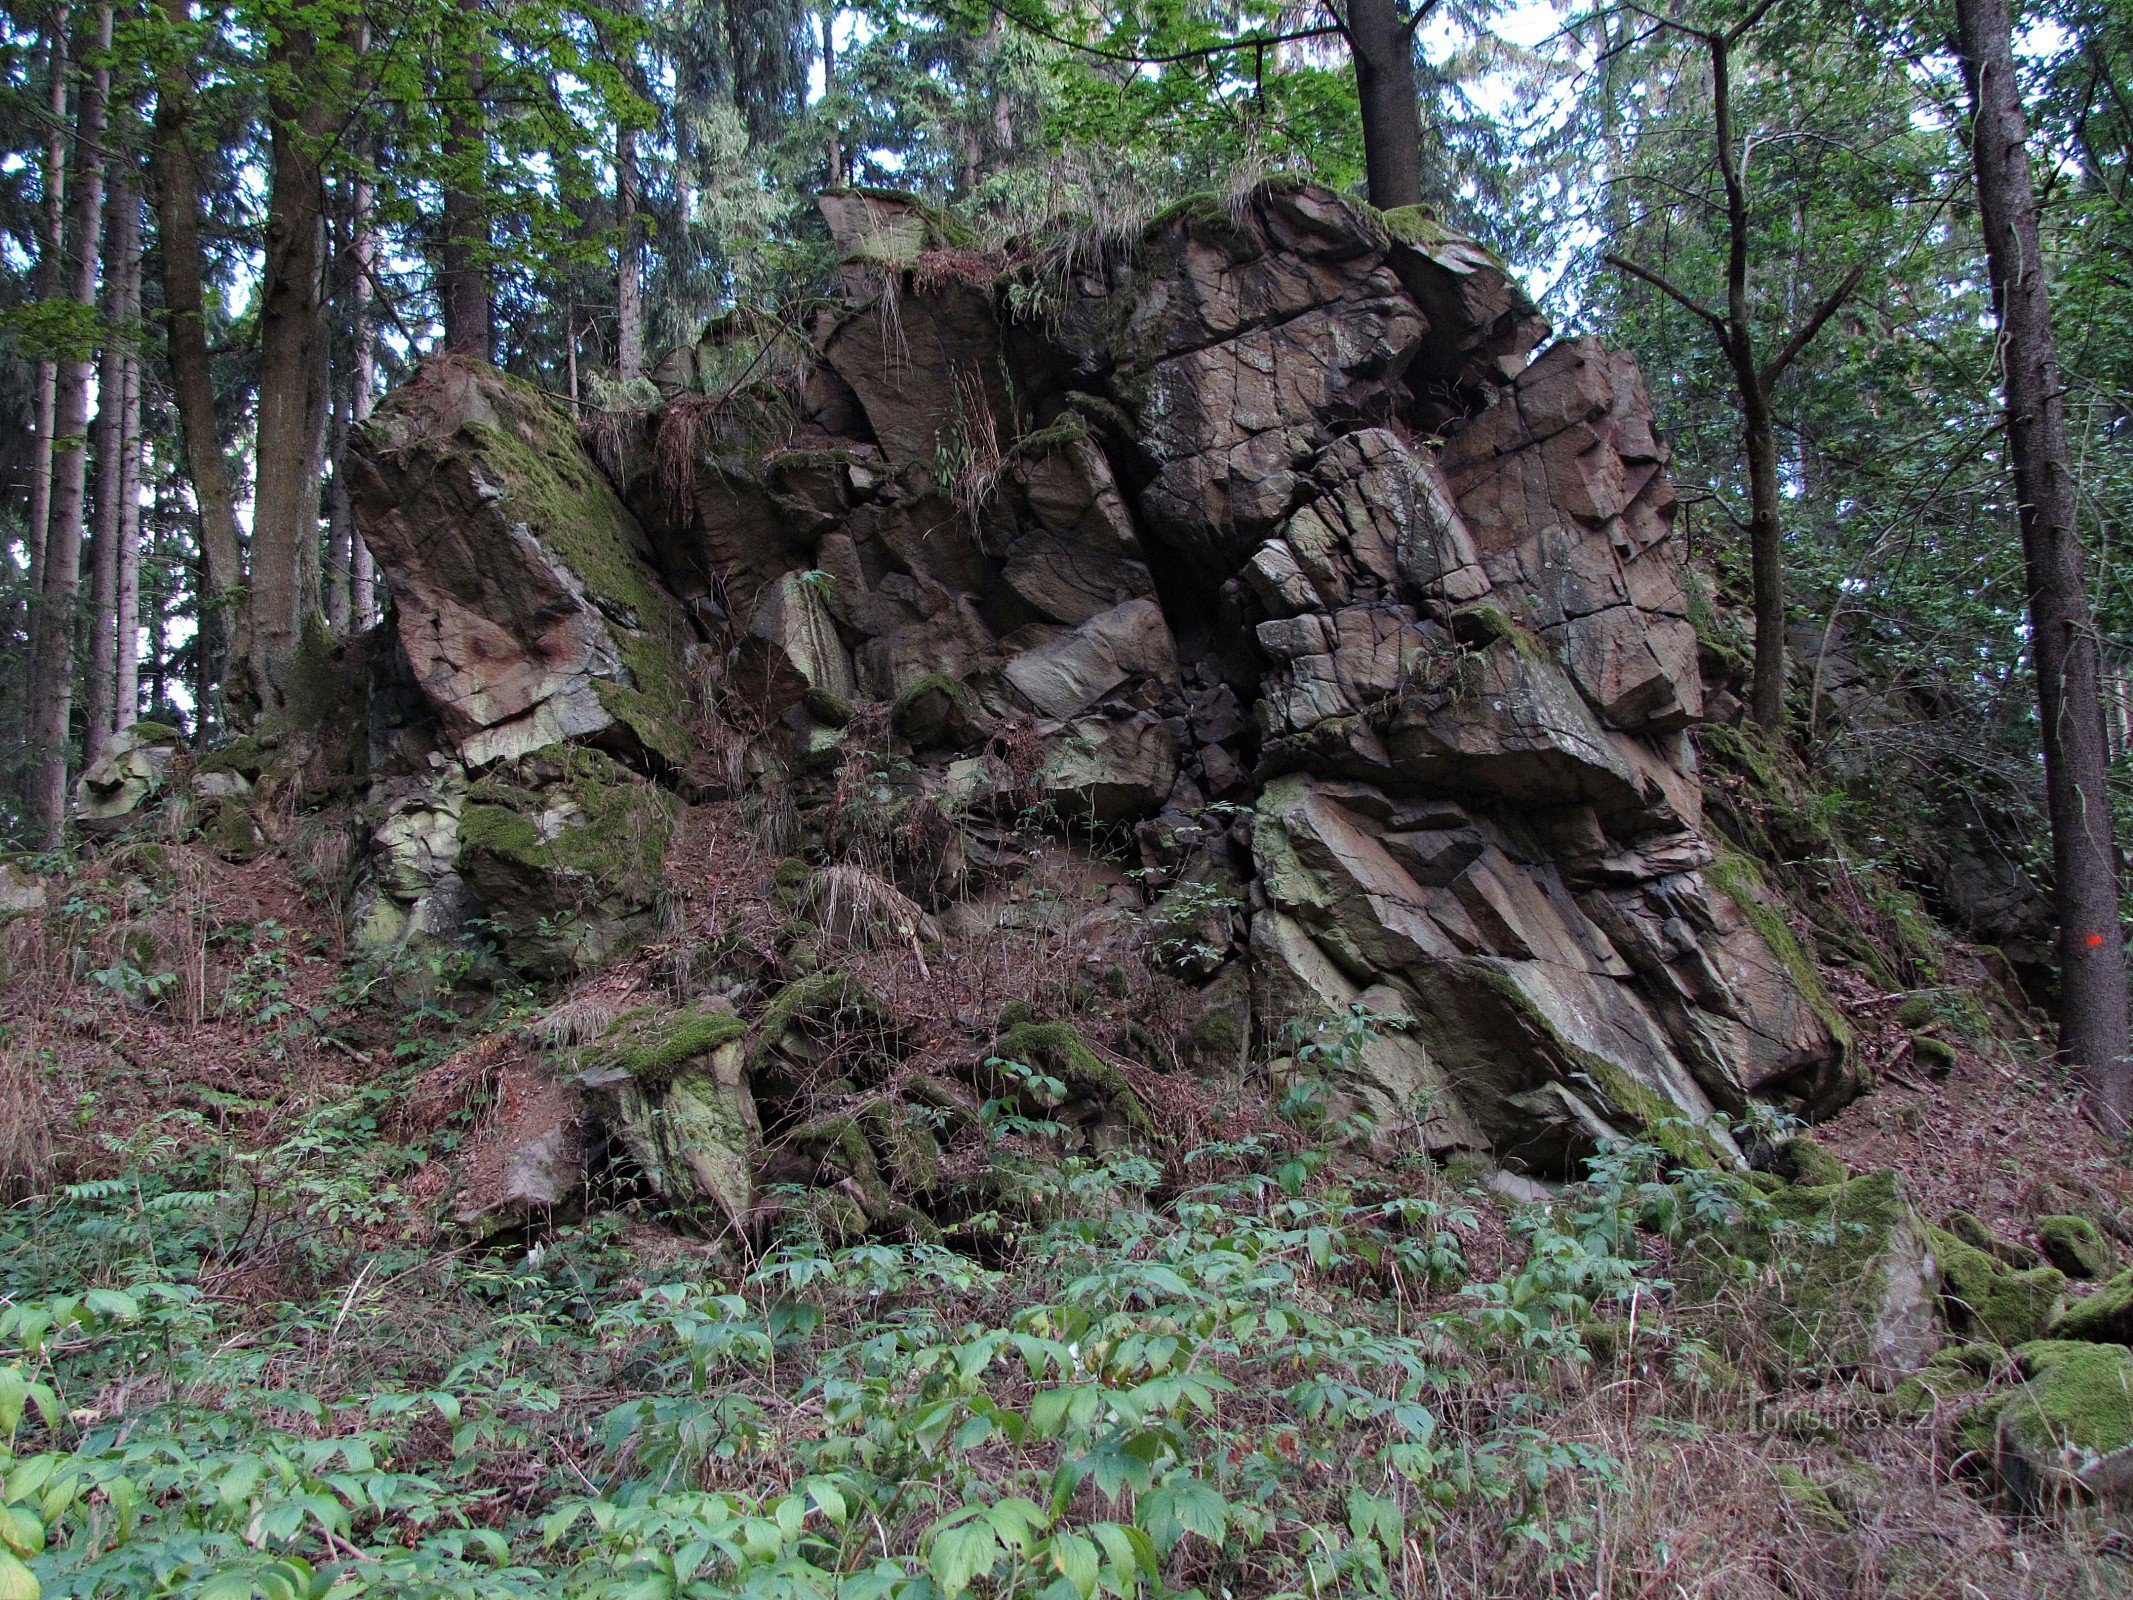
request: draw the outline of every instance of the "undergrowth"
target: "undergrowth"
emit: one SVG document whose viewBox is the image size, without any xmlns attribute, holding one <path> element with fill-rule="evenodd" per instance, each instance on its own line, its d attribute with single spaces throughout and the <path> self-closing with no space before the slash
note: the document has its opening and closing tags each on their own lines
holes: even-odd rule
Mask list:
<svg viewBox="0 0 2133 1600">
<path fill-rule="evenodd" d="M 165 1133 L 139 1145 L 124 1173 L 6 1213 L 0 1227 L 0 1592 L 10 1596 L 642 1597 L 1275 1596 L 1652 1592 L 1608 1579 L 1666 1570 L 1679 1525 L 1659 1535 L 1634 1515 L 1653 1456 L 1707 1437 L 1711 1421 L 1638 1398 L 1655 1376 L 1679 1395 L 1715 1394 L 1716 1357 L 1664 1327 L 1664 1241 L 1738 1218 L 1752 1196 L 1664 1166 L 1656 1147 L 1615 1144 L 1555 1203 L 1524 1208 L 1504 1241 L 1475 1201 L 1429 1166 L 1364 1180 L 1328 1148 L 1266 1135 L 1155 1160 L 1143 1152 L 1061 1162 L 1066 1216 L 994 1269 L 936 1246 L 873 1243 L 833 1253 L 795 1233 L 749 1261 L 611 1215 L 491 1254 L 401 1242 L 397 1177 L 419 1158 L 380 1133 L 372 1094 L 324 1105 L 276 1149 L 250 1155 Z"/>
</svg>

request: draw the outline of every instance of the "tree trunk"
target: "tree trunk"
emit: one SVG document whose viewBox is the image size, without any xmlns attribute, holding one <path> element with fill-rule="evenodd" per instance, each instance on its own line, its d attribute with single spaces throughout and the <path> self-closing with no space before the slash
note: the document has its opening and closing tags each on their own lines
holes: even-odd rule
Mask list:
<svg viewBox="0 0 2133 1600">
<path fill-rule="evenodd" d="M 271 152 L 261 303 L 250 609 L 252 691 L 261 713 L 283 706 L 305 619 L 316 609 L 321 471 L 324 435 L 326 334 L 322 296 L 324 188 L 317 152 L 331 117 L 332 99 L 315 80 L 316 47 L 310 36 L 292 31 L 276 42 L 275 53 L 289 88 L 270 102 Z"/>
<path fill-rule="evenodd" d="M 73 705 L 72 658 L 74 611 L 78 595 L 86 479 L 87 394 L 91 362 L 70 353 L 59 362 L 54 429 L 54 478 L 50 527 L 46 537 L 43 583 L 33 623 L 29 697 L 30 811 L 47 848 L 59 844 L 65 826 L 67 760 Z M 100 6 L 94 69 L 82 93 L 75 139 L 76 167 L 69 208 L 69 296 L 80 304 L 94 307 L 102 220 L 103 158 L 112 20 L 110 4 Z"/>
<path fill-rule="evenodd" d="M 1368 195 L 1371 203 L 1384 211 L 1421 203 L 1421 130 L 1413 56 L 1413 18 L 1402 16 L 1397 0 L 1349 0 L 1344 28 L 1355 65 L 1365 154 Z"/>
<path fill-rule="evenodd" d="M 461 92 L 453 97 L 447 119 L 446 153 L 449 163 L 443 195 L 439 293 L 446 351 L 492 360 L 495 344 L 487 255 L 488 229 L 481 193 L 487 158 L 483 55 L 476 0 L 461 0 L 461 12 L 470 20 Z"/>
<path fill-rule="evenodd" d="M 642 294 L 642 242 L 638 224 L 639 180 L 635 130 L 618 123 L 615 158 L 619 228 L 617 284 L 617 377 L 625 383 L 644 375 L 644 308 Z"/>
<path fill-rule="evenodd" d="M 351 603 L 352 511 L 341 474 L 348 424 L 348 362 L 334 360 L 329 329 L 329 388 L 326 457 L 329 473 L 326 488 L 327 527 L 326 552 L 321 581 L 323 609 L 329 633 L 339 637 L 348 631 Z M 333 188 L 327 223 L 328 294 L 339 326 L 350 326 L 349 308 L 354 266 L 352 259 L 352 204 L 346 179 Z"/>
<path fill-rule="evenodd" d="M 2008 438 L 2024 553 L 2053 853 L 2060 970 L 2058 1017 L 2061 1049 L 2088 1087 L 2092 1115 L 2113 1132 L 2133 1127 L 2133 1060 L 2129 1060 L 2127 980 L 2096 632 L 2087 596 L 2065 415 L 2023 111 L 2012 51 L 2012 20 L 2008 0 L 1956 0 L 1959 41 L 1972 105 L 1971 143 L 1988 265 L 2000 325 Z"/>
<path fill-rule="evenodd" d="M 1774 421 L 1767 397 L 1760 393 L 1751 359 L 1745 362 L 1749 375 L 1741 384 L 1743 400 L 1743 437 L 1750 491 L 1750 553 L 1756 643 L 1751 679 L 1750 710 L 1759 727 L 1773 734 L 1782 728 L 1785 715 L 1785 636 L 1787 607 L 1784 582 L 1784 548 L 1778 452 Z M 1745 328 L 1736 333 L 1745 339 Z"/>
<path fill-rule="evenodd" d="M 109 185 L 105 222 L 104 273 L 107 333 L 99 371 L 96 519 L 92 552 L 88 639 L 83 678 L 83 765 L 92 765 L 106 753 L 115 725 L 120 544 L 124 536 L 126 479 L 138 476 L 127 471 L 126 366 L 131 354 L 135 311 L 126 304 L 127 288 L 139 252 L 139 200 L 125 155 L 120 154 Z"/>
<path fill-rule="evenodd" d="M 348 427 L 358 426 L 371 415 L 375 382 L 375 335 L 371 324 L 372 276 L 377 258 L 377 240 L 373 230 L 374 186 L 360 162 L 351 187 L 350 240 L 353 272 L 349 300 L 352 359 L 347 391 Z M 350 516 L 349 621 L 352 631 L 366 631 L 375 621 L 373 558 L 355 527 Z M 359 38 L 359 51 L 368 52 L 369 38 L 366 24 Z M 337 487 L 340 482 L 339 456 L 335 468 Z"/>
<path fill-rule="evenodd" d="M 349 633 L 352 617 L 353 540 L 352 505 L 343 469 L 349 428 L 348 401 L 345 382 L 336 386 L 331 396 L 327 454 L 332 470 L 327 488 L 328 524 L 327 553 L 323 583 L 323 606 L 329 631 L 337 637 Z"/>
<path fill-rule="evenodd" d="M 65 284 L 65 170 L 69 61 L 69 7 L 63 2 L 55 7 L 47 46 L 49 119 L 42 165 L 42 226 L 36 290 L 38 300 L 56 299 Z M 27 540 L 29 591 L 33 597 L 41 591 L 44 548 L 52 501 L 58 366 L 49 357 L 38 362 L 36 412 L 37 441 L 33 464 Z"/>
<path fill-rule="evenodd" d="M 827 185 L 831 188 L 841 187 L 845 181 L 843 146 L 834 108 L 834 98 L 837 92 L 837 60 L 834 30 L 837 9 L 834 4 L 823 4 L 820 13 L 821 56 L 824 76 L 823 99 L 828 126 Z"/>
<path fill-rule="evenodd" d="M 249 627 L 242 613 L 244 570 L 229 473 L 216 416 L 213 378 L 206 333 L 198 174 L 189 140 L 195 96 L 183 49 L 165 52 L 157 86 L 157 107 L 153 128 L 153 161 L 157 192 L 157 231 L 172 387 L 183 442 L 186 474 L 192 484 L 203 562 L 199 651 L 213 665 L 227 648 L 232 676 L 249 675 L 242 658 Z M 167 26 L 182 34 L 190 31 L 188 0 L 161 0 Z M 202 700 L 198 709 L 204 719 L 209 706 Z"/>
<path fill-rule="evenodd" d="M 138 656 L 139 644 L 141 531 L 140 498 L 142 453 L 141 402 L 141 364 L 137 346 L 129 343 L 122 374 L 122 464 L 115 609 L 114 732 L 123 731 L 137 721 L 139 706 Z M 138 329 L 141 319 L 141 253 L 137 247 L 131 257 L 125 297 L 130 325 Z"/>
</svg>

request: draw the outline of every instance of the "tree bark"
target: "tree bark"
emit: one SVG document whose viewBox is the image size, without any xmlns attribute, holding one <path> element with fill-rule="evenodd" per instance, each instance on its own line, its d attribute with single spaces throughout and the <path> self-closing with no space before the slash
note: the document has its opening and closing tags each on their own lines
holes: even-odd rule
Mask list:
<svg viewBox="0 0 2133 1600">
<path fill-rule="evenodd" d="M 483 56 L 476 0 L 461 0 L 462 14 L 470 20 L 460 92 L 453 96 L 447 118 L 446 152 L 449 163 L 443 195 L 439 293 L 446 351 L 492 360 L 495 346 L 492 302 L 487 263 L 488 227 L 480 190 L 487 159 Z"/>
<path fill-rule="evenodd" d="M 2127 974 L 2119 905 L 2119 866 L 2108 787 L 2108 747 L 2101 699 L 2099 654 L 2076 519 L 2076 496 L 2025 121 L 2012 50 L 2012 20 L 2009 0 L 1956 0 L 1959 45 L 1972 106 L 1971 145 L 1989 273 L 2000 327 L 2007 433 L 2024 555 L 2053 853 L 2060 979 L 2057 1013 L 2061 1051 L 2085 1081 L 2092 1115 L 2112 1132 L 2133 1128 L 2133 1058 L 2129 1060 Z"/>
<path fill-rule="evenodd" d="M 645 368 L 644 308 L 642 293 L 642 241 L 638 226 L 639 184 L 636 135 L 633 129 L 617 123 L 615 155 L 619 235 L 617 271 L 617 377 L 625 383 L 642 376 Z"/>
<path fill-rule="evenodd" d="M 88 641 L 83 673 L 83 765 L 92 765 L 106 753 L 115 725 L 120 545 L 124 536 L 126 480 L 138 476 L 127 471 L 126 367 L 130 357 L 136 313 L 127 303 L 127 287 L 139 253 L 139 199 L 125 155 L 120 155 L 109 185 L 105 219 L 104 272 L 107 331 L 99 372 L 96 519 L 92 549 Z"/>
<path fill-rule="evenodd" d="M 325 414 L 326 327 L 323 312 L 324 186 L 318 153 L 332 116 L 333 97 L 317 80 L 318 49 L 312 37 L 292 29 L 272 47 L 273 78 L 287 86 L 270 96 L 270 171 L 260 315 L 261 358 L 257 399 L 250 610 L 252 694 L 260 713 L 281 708 L 306 618 L 316 609 L 321 471 Z"/>
<path fill-rule="evenodd" d="M 158 247 L 167 330 L 166 346 L 188 477 L 192 485 L 204 568 L 201 589 L 201 637 L 195 646 L 213 668 L 225 660 L 233 676 L 249 676 L 242 658 L 249 629 L 244 613 L 244 570 L 228 465 L 216 416 L 213 377 L 207 341 L 199 182 L 189 135 L 196 94 L 188 63 L 190 23 L 187 0 L 161 0 L 166 24 L 181 37 L 160 53 L 153 141 Z M 209 706 L 203 699 L 198 708 L 204 719 Z"/>
<path fill-rule="evenodd" d="M 1355 65 L 1370 203 L 1382 210 L 1421 204 L 1421 130 L 1413 55 L 1414 27 L 1430 8 L 1426 3 L 1410 16 L 1403 16 L 1397 0 L 1348 0 L 1343 26 Z"/>
<path fill-rule="evenodd" d="M 33 619 L 29 697 L 30 810 L 46 847 L 56 846 L 64 835 L 69 738 L 73 706 L 72 655 L 75 604 L 78 596 L 86 480 L 87 393 L 91 361 L 70 353 L 59 362 L 55 406 L 52 510 L 37 610 Z M 81 95 L 75 142 L 75 171 L 69 207 L 69 296 L 80 304 L 94 306 L 103 208 L 103 161 L 112 17 L 109 3 L 100 6 L 93 69 Z"/>
<path fill-rule="evenodd" d="M 42 165 L 42 225 L 36 292 L 39 301 L 58 298 L 65 283 L 65 223 L 66 129 L 69 71 L 69 6 L 63 2 L 55 7 L 47 46 L 49 116 Z M 52 501 L 58 366 L 49 357 L 38 362 L 36 413 L 37 441 L 33 464 L 27 540 L 29 589 L 32 597 L 41 592 L 44 548 Z"/>
<path fill-rule="evenodd" d="M 351 300 L 355 352 L 349 390 L 349 420 L 351 428 L 361 425 L 371 415 L 375 385 L 375 335 L 370 323 L 371 275 L 376 258 L 376 240 L 372 228 L 373 186 L 367 177 L 359 177 L 354 186 L 354 226 L 355 285 Z M 366 630 L 376 622 L 373 559 L 359 531 L 352 531 L 350 557 L 350 625 L 357 631 Z"/>
<path fill-rule="evenodd" d="M 137 342 L 130 341 L 123 364 L 120 511 L 116 586 L 113 732 L 123 731 L 137 721 L 139 705 L 138 653 L 139 649 L 141 525 L 140 498 L 142 455 L 141 398 L 141 363 Z M 125 295 L 130 327 L 138 330 L 141 320 L 141 251 L 136 247 L 131 257 Z"/>
</svg>

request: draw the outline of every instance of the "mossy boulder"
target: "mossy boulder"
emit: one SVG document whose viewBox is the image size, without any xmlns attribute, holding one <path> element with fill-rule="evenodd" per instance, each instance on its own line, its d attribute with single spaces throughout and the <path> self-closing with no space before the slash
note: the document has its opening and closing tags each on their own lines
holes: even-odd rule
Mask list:
<svg viewBox="0 0 2133 1600">
<path fill-rule="evenodd" d="M 1916 1416 L 1932 1412 L 1939 1406 L 1979 1393 L 1990 1384 L 2005 1356 L 1994 1347 L 1978 1345 L 1953 1345 L 1936 1352 L 1925 1365 L 1890 1391 L 1884 1406 L 1894 1416 Z"/>
<path fill-rule="evenodd" d="M 1121 1071 L 1096 1053 L 1070 1022 L 1026 1019 L 1013 1022 L 999 1036 L 990 1059 L 1029 1069 L 1062 1087 L 1057 1094 L 1036 1086 L 1036 1079 L 1022 1077 L 1006 1065 L 993 1069 L 1002 1093 L 1023 1103 L 1024 1112 L 1078 1125 L 1116 1123 L 1143 1134 L 1153 1132 L 1153 1121 Z"/>
<path fill-rule="evenodd" d="M 2044 1256 L 2070 1279 L 2100 1280 L 2110 1276 L 2114 1256 L 2101 1230 L 2089 1218 L 2070 1214 L 2056 1214 L 2038 1217 L 2036 1227 Z"/>
<path fill-rule="evenodd" d="M 679 602 L 663 583 L 649 538 L 583 449 L 570 422 L 530 385 L 479 362 L 447 356 L 427 358 L 351 436 L 347 462 L 357 526 L 391 585 L 400 640 L 421 690 L 465 762 L 477 767 L 566 740 L 595 737 L 644 765 L 686 770 L 697 747 L 689 734 L 695 711 L 684 665 L 694 635 Z"/>
<path fill-rule="evenodd" d="M 1800 1135 L 1782 1141 L 1776 1146 L 1770 1169 L 1788 1183 L 1810 1186 L 1820 1186 L 1843 1183 L 1850 1175 L 1843 1162 L 1810 1136 Z"/>
<path fill-rule="evenodd" d="M 760 1022 L 750 1058 L 750 1070 L 776 1085 L 789 1086 L 801 1078 L 821 1075 L 816 1070 L 835 1056 L 839 1077 L 863 1069 L 870 1076 L 899 1053 L 900 1031 L 888 1010 L 860 977 L 844 970 L 813 971 L 787 985 L 774 996 Z"/>
<path fill-rule="evenodd" d="M 1932 1230 L 1931 1241 L 1940 1267 L 1942 1308 L 1953 1331 L 2009 1347 L 2042 1337 L 2065 1294 L 2066 1278 L 2054 1268 L 2044 1267 L 2016 1270 L 1946 1230 Z"/>
<path fill-rule="evenodd" d="M 1895 1171 L 1886 1169 L 1828 1185 L 1787 1187 L 1763 1197 L 1740 1228 L 1697 1240 L 1676 1271 L 1685 1300 L 1711 1303 L 1717 1332 L 1783 1375 L 1830 1372 L 1855 1374 L 1886 1390 L 1922 1368 L 1944 1341 L 1934 1307 L 1938 1275 L 1926 1225 L 1918 1218 Z"/>
<path fill-rule="evenodd" d="M 1995 1233 L 1984 1221 L 1973 1213 L 1959 1210 L 1950 1214 L 1946 1220 L 1946 1231 L 1965 1244 L 1986 1253 L 2000 1263 L 2017 1270 L 2028 1270 L 2044 1264 L 2043 1258 L 2028 1246 Z"/>
<path fill-rule="evenodd" d="M 104 755 L 84 770 L 75 785 L 73 819 L 88 834 L 106 836 L 116 833 L 135 822 L 171 782 L 183 744 L 182 735 L 163 724 L 141 721 L 113 735 Z"/>
<path fill-rule="evenodd" d="M 654 929 L 666 847 L 677 816 L 673 798 L 594 748 L 556 747 L 487 774 L 470 787 L 459 816 L 460 876 L 485 913 L 490 931 L 511 963 L 539 977 L 559 977 L 590 970 L 628 952 Z"/>
<path fill-rule="evenodd" d="M 2054 1339 L 2126 1344 L 2133 1345 L 2133 1269 L 2120 1274 L 2086 1297 L 2067 1306 L 2052 1322 L 2050 1332 Z"/>
<path fill-rule="evenodd" d="M 577 1079 L 608 1129 L 640 1169 L 649 1185 L 667 1204 L 683 1212 L 710 1210 L 710 1226 L 744 1226 L 752 1211 L 760 1126 L 742 1062 L 745 1025 L 732 1012 L 711 1008 L 644 1008 L 623 1014 L 598 1040 L 575 1053 Z"/>
<path fill-rule="evenodd" d="M 1997 1410 L 1994 1464 L 2003 1488 L 2017 1505 L 2036 1512 L 2075 1500 L 2095 1500 L 2114 1505 L 2133 1503 L 2133 1350 L 2122 1344 L 2051 1340 L 2024 1344 L 2015 1353 L 2029 1380 Z"/>
</svg>

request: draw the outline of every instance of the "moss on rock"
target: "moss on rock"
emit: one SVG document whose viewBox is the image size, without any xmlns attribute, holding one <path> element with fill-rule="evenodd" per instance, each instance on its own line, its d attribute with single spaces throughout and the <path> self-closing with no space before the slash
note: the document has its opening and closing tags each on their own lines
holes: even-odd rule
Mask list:
<svg viewBox="0 0 2133 1600">
<path fill-rule="evenodd" d="M 1939 1405 L 1978 1393 L 1990 1383 L 2003 1359 L 1996 1349 L 1988 1346 L 1954 1345 L 1935 1353 L 1923 1367 L 1891 1390 L 1884 1405 L 1892 1415 L 1915 1416 L 1930 1412 Z"/>
<path fill-rule="evenodd" d="M 772 1000 L 761 1021 L 751 1065 L 760 1071 L 775 1067 L 771 1055 L 795 1028 L 803 1026 L 829 1036 L 862 1031 L 888 1036 L 894 1032 L 893 1020 L 861 978 L 848 972 L 832 970 L 809 974 L 785 986 Z"/>
<path fill-rule="evenodd" d="M 2119 1274 L 2090 1295 L 2069 1305 L 2052 1322 L 2050 1332 L 2054 1339 L 2133 1345 L 2133 1269 Z"/>
<path fill-rule="evenodd" d="M 1793 981 L 1795 988 L 1838 1045 L 1839 1061 L 1833 1071 L 1840 1076 L 1852 1054 L 1854 1036 L 1848 1020 L 1827 993 L 1818 968 L 1786 920 L 1772 904 L 1772 895 L 1758 867 L 1749 857 L 1714 838 L 1714 859 L 1704 870 L 1706 878 L 1735 904 L 1740 913 L 1757 931 Z"/>
<path fill-rule="evenodd" d="M 1958 1332 L 2009 1347 L 2042 1337 L 2064 1295 L 2066 1279 L 2050 1266 L 2017 1271 L 1946 1230 L 1934 1229 L 1929 1234 L 1940 1269 L 1942 1305 L 1951 1326 Z"/>
<path fill-rule="evenodd" d="M 2069 1499 L 2097 1498 L 2120 1503 L 2133 1499 L 2133 1352 L 2123 1344 L 2046 1341 L 2025 1344 L 2015 1353 L 2031 1379 L 1998 1409 L 1995 1436 L 1995 1464 L 2004 1487 L 2018 1505 L 2041 1511 Z"/>
<path fill-rule="evenodd" d="M 2038 1217 L 2036 1227 L 2045 1257 L 2071 1279 L 2100 1280 L 2109 1275 L 2113 1261 L 2112 1252 L 2100 1229 L 2088 1218 L 2070 1214 L 2055 1214 Z"/>
<path fill-rule="evenodd" d="M 1021 1020 L 1004 1029 L 995 1046 L 996 1057 L 1040 1069 L 1064 1083 L 1070 1096 L 1096 1101 L 1142 1133 L 1152 1132 L 1153 1122 L 1121 1072 L 1096 1054 L 1073 1025 L 1062 1021 Z"/>
<path fill-rule="evenodd" d="M 2019 1270 L 2027 1270 L 2044 1264 L 2038 1253 L 2027 1246 L 1999 1236 L 1980 1218 L 1973 1213 L 1959 1210 L 1950 1214 L 1946 1220 L 1946 1230 L 1963 1243 L 1984 1252 L 2006 1266 Z"/>
<path fill-rule="evenodd" d="M 1782 1141 L 1777 1145 L 1772 1162 L 1772 1170 L 1789 1183 L 1811 1186 L 1820 1186 L 1844 1182 L 1850 1175 L 1844 1164 L 1811 1136 L 1799 1135 Z"/>
<path fill-rule="evenodd" d="M 729 1010 L 670 1011 L 657 1008 L 641 1008 L 619 1017 L 596 1044 L 580 1055 L 581 1068 L 609 1068 L 623 1072 L 650 1091 L 667 1085 L 687 1063 L 707 1057 L 720 1046 L 745 1036 L 746 1024 Z"/>
<path fill-rule="evenodd" d="M 490 926 L 509 960 L 538 976 L 553 977 L 590 969 L 622 954 L 650 931 L 676 808 L 672 798 L 595 749 L 556 747 L 487 774 L 470 788 L 458 822 L 461 876 L 487 912 Z"/>
<path fill-rule="evenodd" d="M 1786 1375 L 1801 1371 L 1857 1372 L 1888 1388 L 1922 1367 L 1942 1341 L 1934 1306 L 1934 1281 L 1924 1225 L 1916 1215 L 1895 1172 L 1885 1169 L 1829 1185 L 1789 1187 L 1770 1194 L 1745 1224 L 1724 1238 L 1704 1239 L 1684 1255 L 1680 1276 L 1685 1295 L 1730 1303 L 1719 1331 Z"/>
<path fill-rule="evenodd" d="M 506 375 L 483 372 L 483 391 L 495 418 L 471 417 L 463 423 L 453 447 L 474 449 L 505 492 L 508 520 L 529 530 L 577 580 L 586 598 L 607 622 L 624 674 L 595 682 L 602 707 L 633 731 L 646 748 L 675 771 L 687 768 L 694 747 L 689 733 L 695 707 L 684 667 L 692 637 L 678 602 L 661 586 L 635 520 L 586 454 L 568 420 L 526 383 Z"/>
</svg>

